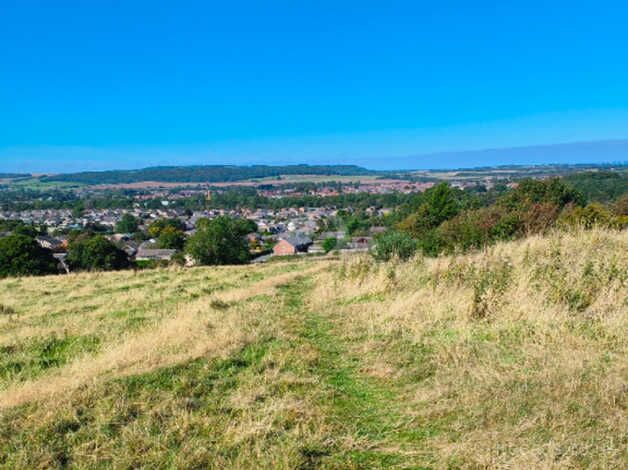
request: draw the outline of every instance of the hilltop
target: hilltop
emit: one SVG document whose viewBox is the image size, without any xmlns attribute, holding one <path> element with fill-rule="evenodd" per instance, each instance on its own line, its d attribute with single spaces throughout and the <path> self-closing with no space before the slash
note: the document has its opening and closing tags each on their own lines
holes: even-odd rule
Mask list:
<svg viewBox="0 0 628 470">
<path fill-rule="evenodd" d="M 354 165 L 314 165 L 301 164 L 281 166 L 257 165 L 246 166 L 226 165 L 185 166 L 171 166 L 153 167 L 135 170 L 90 171 L 86 172 L 60 174 L 42 177 L 42 182 L 65 182 L 87 184 L 112 184 L 146 182 L 189 183 L 234 182 L 257 178 L 277 177 L 284 175 L 324 175 L 347 176 L 376 174 L 376 172 Z"/>
<path fill-rule="evenodd" d="M 254 266 L 148 270 L 0 280 L 0 468 L 66 467 L 239 468 L 620 468 L 626 460 L 626 383 L 628 232 L 595 229 L 584 232 L 558 232 L 495 245 L 467 255 L 375 263 L 367 256 L 293 260 Z"/>
</svg>

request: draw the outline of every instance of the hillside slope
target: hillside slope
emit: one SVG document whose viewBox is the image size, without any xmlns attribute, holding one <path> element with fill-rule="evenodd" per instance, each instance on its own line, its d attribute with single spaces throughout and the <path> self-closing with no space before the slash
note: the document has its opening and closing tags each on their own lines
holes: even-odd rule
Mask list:
<svg viewBox="0 0 628 470">
<path fill-rule="evenodd" d="M 621 468 L 626 462 L 628 423 L 626 416 L 628 233 L 592 231 L 531 238 L 471 255 L 376 265 L 367 257 L 317 261 L 293 261 L 257 266 L 163 270 L 0 280 L 0 468 L 60 467 L 237 468 Z"/>
<path fill-rule="evenodd" d="M 254 178 L 276 177 L 282 175 L 369 175 L 377 172 L 353 165 L 312 165 L 300 164 L 296 165 L 273 166 L 265 165 L 237 166 L 231 165 L 216 165 L 169 167 L 154 167 L 135 170 L 123 170 L 97 171 L 51 175 L 41 178 L 45 182 L 68 182 L 92 185 L 144 182 L 200 183 L 209 182 L 228 182 L 241 181 Z"/>
</svg>

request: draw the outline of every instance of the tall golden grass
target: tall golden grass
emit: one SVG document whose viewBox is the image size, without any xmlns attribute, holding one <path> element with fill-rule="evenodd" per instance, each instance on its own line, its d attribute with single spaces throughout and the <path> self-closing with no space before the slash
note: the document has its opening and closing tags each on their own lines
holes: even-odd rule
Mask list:
<svg viewBox="0 0 628 470">
<path fill-rule="evenodd" d="M 352 338 L 369 374 L 388 381 L 410 382 L 400 390 L 398 399 L 419 422 L 434 423 L 443 430 L 432 442 L 440 462 L 479 468 L 619 468 L 625 466 L 628 423 L 626 415 L 628 304 L 628 233 L 591 230 L 532 237 L 518 242 L 502 243 L 473 254 L 432 259 L 418 257 L 406 263 L 373 264 L 367 257 L 349 258 L 337 271 L 323 275 L 313 295 L 317 308 L 331 312 L 347 337 Z M 419 351 L 420 361 L 404 358 L 404 348 Z"/>
</svg>

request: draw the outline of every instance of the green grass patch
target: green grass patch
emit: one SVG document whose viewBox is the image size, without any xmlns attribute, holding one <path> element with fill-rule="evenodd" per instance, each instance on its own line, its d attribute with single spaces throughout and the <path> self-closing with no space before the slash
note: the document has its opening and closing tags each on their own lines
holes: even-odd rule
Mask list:
<svg viewBox="0 0 628 470">
<path fill-rule="evenodd" d="M 35 378 L 50 369 L 63 366 L 79 355 L 98 351 L 100 347 L 100 339 L 95 336 L 51 336 L 47 338 L 32 339 L 22 343 L 0 347 L 0 385 L 27 380 Z"/>
</svg>

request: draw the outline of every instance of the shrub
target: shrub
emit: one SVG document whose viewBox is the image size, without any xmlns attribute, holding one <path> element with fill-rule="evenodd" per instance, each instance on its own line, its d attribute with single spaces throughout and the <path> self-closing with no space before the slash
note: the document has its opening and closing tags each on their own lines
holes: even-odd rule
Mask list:
<svg viewBox="0 0 628 470">
<path fill-rule="evenodd" d="M 493 310 L 502 302 L 503 296 L 510 283 L 513 267 L 509 261 L 505 260 L 492 266 L 487 264 L 478 270 L 475 274 L 473 284 L 473 298 L 471 308 L 470 317 L 477 319 L 484 319 L 488 317 Z"/>
<path fill-rule="evenodd" d="M 407 234 L 397 231 L 388 231 L 378 236 L 374 247 L 371 252 L 374 258 L 379 261 L 387 261 L 393 258 L 397 258 L 401 260 L 406 260 L 413 256 L 416 251 L 417 247 L 416 241 Z"/>
<path fill-rule="evenodd" d="M 554 226 L 561 210 L 558 205 L 552 202 L 541 202 L 532 204 L 524 210 L 520 210 L 520 215 L 522 227 L 525 234 L 529 234 L 544 233 Z"/>
<path fill-rule="evenodd" d="M 16 313 L 14 309 L 11 307 L 7 306 L 3 304 L 0 304 L 0 315 L 6 315 L 11 316 L 15 314 Z"/>
<path fill-rule="evenodd" d="M 420 241 L 420 245 L 426 254 L 437 255 L 441 251 L 452 252 L 458 250 L 465 251 L 485 246 L 497 240 L 510 240 L 521 230 L 521 222 L 517 214 L 510 212 L 499 206 L 492 206 L 474 210 L 465 210 L 452 219 L 444 222 L 436 231 L 435 235 L 428 239 L 429 246 L 424 239 Z"/>
<path fill-rule="evenodd" d="M 590 229 L 596 226 L 612 228 L 617 225 L 617 219 L 608 210 L 598 203 L 591 203 L 584 207 L 576 207 L 572 206 L 563 211 L 559 220 L 559 224 L 563 227 L 568 227 L 573 228 L 578 227 Z"/>
<path fill-rule="evenodd" d="M 325 239 L 324 239 L 322 243 L 322 247 L 325 252 L 327 253 L 333 250 L 337 246 L 338 242 L 337 238 L 333 237 L 329 237 Z"/>
<path fill-rule="evenodd" d="M 532 204 L 550 203 L 562 208 L 569 204 L 578 205 L 582 206 L 585 202 L 584 196 L 578 191 L 568 185 L 558 178 L 552 178 L 547 180 L 542 180 L 528 179 L 522 180 L 514 190 L 507 193 L 499 199 L 498 204 L 511 210 L 527 210 Z"/>
</svg>

